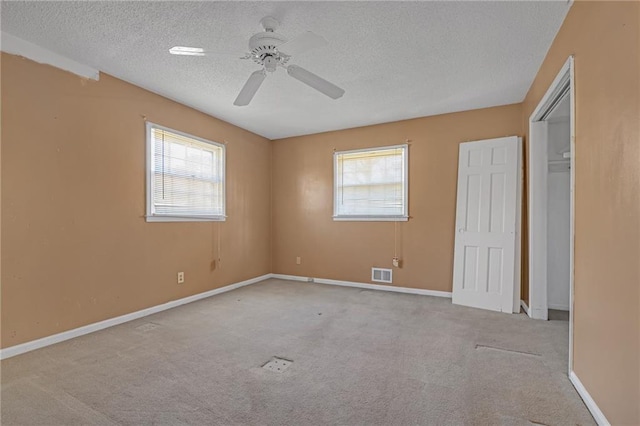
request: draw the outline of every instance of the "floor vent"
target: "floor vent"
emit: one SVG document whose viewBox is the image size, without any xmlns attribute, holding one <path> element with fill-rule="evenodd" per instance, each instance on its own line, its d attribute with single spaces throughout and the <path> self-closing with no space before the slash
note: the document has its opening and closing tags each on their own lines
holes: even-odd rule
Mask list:
<svg viewBox="0 0 640 426">
<path fill-rule="evenodd" d="M 392 270 L 390 269 L 378 268 L 373 267 L 375 268 L 372 268 L 372 276 L 371 280 L 375 282 L 392 283 Z"/>
<path fill-rule="evenodd" d="M 293 362 L 293 361 L 277 357 L 273 357 L 273 358 L 261 367 L 264 369 L 269 370 L 277 373 L 281 373 L 289 367 Z"/>
</svg>

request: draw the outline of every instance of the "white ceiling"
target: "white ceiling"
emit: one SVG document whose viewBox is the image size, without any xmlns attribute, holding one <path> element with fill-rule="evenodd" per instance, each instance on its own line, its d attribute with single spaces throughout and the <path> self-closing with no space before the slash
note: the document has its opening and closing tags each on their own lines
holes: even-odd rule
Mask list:
<svg viewBox="0 0 640 426">
<path fill-rule="evenodd" d="M 2 2 L 1 30 L 18 37 L 271 139 L 321 132 L 417 117 L 515 103 L 522 101 L 568 10 L 569 3 L 562 1 L 451 2 L 146 2 L 128 1 L 91 2 Z M 259 68 L 254 62 L 236 59 L 247 51 L 248 37 L 262 30 L 258 20 L 270 14 L 282 22 L 278 32 L 290 38 L 309 30 L 325 37 L 329 45 L 294 57 L 290 62 L 306 68 L 345 89 L 345 96 L 333 100 L 291 78 L 281 69 L 267 78 L 248 107 L 233 107 L 233 101 L 249 75 Z M 175 45 L 197 46 L 237 54 L 208 57 L 169 56 L 168 49 Z"/>
</svg>

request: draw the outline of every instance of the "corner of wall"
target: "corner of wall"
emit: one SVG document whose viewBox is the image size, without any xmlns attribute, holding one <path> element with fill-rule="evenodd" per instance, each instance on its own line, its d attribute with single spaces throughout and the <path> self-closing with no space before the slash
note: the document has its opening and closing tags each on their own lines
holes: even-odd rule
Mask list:
<svg viewBox="0 0 640 426">
<path fill-rule="evenodd" d="M 273 189 L 273 172 L 274 168 L 273 163 L 273 154 L 274 140 L 268 140 L 269 146 L 269 192 L 270 190 L 269 199 L 269 267 L 269 272 L 273 274 L 274 262 L 273 258 L 274 248 L 274 227 L 273 212 L 274 208 L 273 197 L 274 192 Z"/>
</svg>

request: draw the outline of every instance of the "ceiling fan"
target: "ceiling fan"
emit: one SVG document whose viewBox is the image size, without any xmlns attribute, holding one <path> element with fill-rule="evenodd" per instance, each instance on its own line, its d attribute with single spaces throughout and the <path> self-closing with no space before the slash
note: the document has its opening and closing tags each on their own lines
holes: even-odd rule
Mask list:
<svg viewBox="0 0 640 426">
<path fill-rule="evenodd" d="M 289 40 L 275 31 L 280 23 L 274 18 L 269 16 L 262 19 L 260 23 L 265 31 L 253 35 L 249 41 L 249 52 L 239 59 L 251 59 L 263 68 L 252 73 L 235 100 L 233 105 L 240 106 L 245 106 L 249 104 L 269 72 L 274 72 L 279 66 L 287 70 L 288 75 L 317 90 L 331 98 L 336 99 L 340 98 L 344 93 L 343 89 L 307 70 L 297 65 L 287 64 L 292 56 L 328 44 L 324 38 L 309 31 L 293 39 Z M 176 46 L 168 50 L 172 55 L 205 56 L 209 53 L 202 48 L 194 47 Z"/>
</svg>

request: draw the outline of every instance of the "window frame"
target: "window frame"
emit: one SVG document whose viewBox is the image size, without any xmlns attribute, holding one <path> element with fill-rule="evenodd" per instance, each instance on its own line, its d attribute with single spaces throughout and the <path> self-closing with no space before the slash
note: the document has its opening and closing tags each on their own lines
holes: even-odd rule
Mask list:
<svg viewBox="0 0 640 426">
<path fill-rule="evenodd" d="M 400 144 L 398 145 L 382 146 L 350 150 L 334 151 L 333 156 L 333 221 L 391 221 L 395 222 L 408 221 L 409 217 L 409 144 Z M 402 148 L 403 164 L 403 211 L 401 215 L 338 215 L 338 199 L 338 155 L 349 154 L 364 152 L 370 152 L 397 149 Z"/>
<path fill-rule="evenodd" d="M 226 220 L 226 146 L 225 144 L 212 141 L 148 121 L 147 120 L 145 128 L 146 150 L 145 154 L 146 160 L 146 213 L 145 218 L 147 222 L 217 222 Z M 223 181 L 222 188 L 222 215 L 186 215 L 158 214 L 154 212 L 153 196 L 154 192 L 154 148 L 152 138 L 152 129 L 162 130 L 179 135 L 206 144 L 222 148 L 221 177 Z"/>
</svg>

